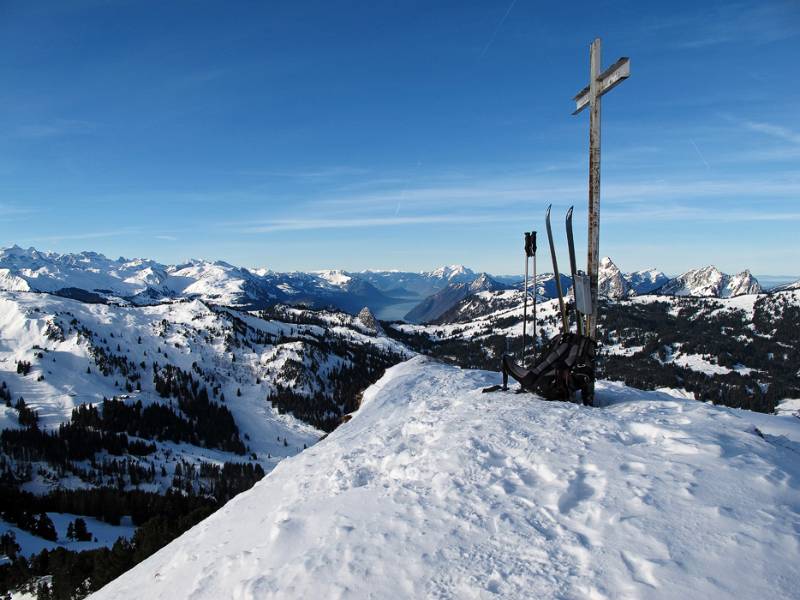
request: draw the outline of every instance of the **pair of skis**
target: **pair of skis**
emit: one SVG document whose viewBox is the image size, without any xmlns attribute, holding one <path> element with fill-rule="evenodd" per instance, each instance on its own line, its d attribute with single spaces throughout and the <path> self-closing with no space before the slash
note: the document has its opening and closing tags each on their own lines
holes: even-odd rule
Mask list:
<svg viewBox="0 0 800 600">
<path fill-rule="evenodd" d="M 583 282 L 584 277 L 577 271 L 572 221 L 573 207 L 569 207 L 566 217 L 566 230 L 569 252 L 570 266 L 576 312 L 576 327 L 578 335 L 583 335 L 583 324 L 578 299 L 580 293 L 579 288 Z M 562 330 L 565 335 L 569 333 L 569 320 L 560 277 L 550 218 L 552 205 L 549 205 L 546 214 L 546 227 L 552 261 L 562 323 Z"/>
</svg>

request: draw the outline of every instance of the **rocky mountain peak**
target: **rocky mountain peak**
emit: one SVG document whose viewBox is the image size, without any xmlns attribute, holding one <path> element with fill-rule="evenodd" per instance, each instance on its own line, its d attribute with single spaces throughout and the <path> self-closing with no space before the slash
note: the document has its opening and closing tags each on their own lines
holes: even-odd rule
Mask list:
<svg viewBox="0 0 800 600">
<path fill-rule="evenodd" d="M 599 295 L 614 299 L 618 299 L 623 298 L 629 295 L 631 290 L 625 278 L 620 270 L 612 260 L 608 257 L 603 257 L 600 262 L 599 279 Z"/>
<path fill-rule="evenodd" d="M 367 330 L 376 335 L 383 335 L 384 333 L 381 325 L 372 312 L 366 305 L 358 314 L 356 318 L 359 323 Z"/>
</svg>

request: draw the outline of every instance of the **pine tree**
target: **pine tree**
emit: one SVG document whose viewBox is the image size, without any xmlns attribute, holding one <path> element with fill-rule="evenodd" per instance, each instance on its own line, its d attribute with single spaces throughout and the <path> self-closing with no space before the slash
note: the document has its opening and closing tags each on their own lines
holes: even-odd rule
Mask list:
<svg viewBox="0 0 800 600">
<path fill-rule="evenodd" d="M 78 541 L 90 541 L 92 538 L 92 534 L 88 530 L 86 523 L 83 518 L 76 518 L 74 522 L 74 526 L 73 530 L 74 534 L 74 538 Z"/>
<path fill-rule="evenodd" d="M 46 513 L 42 512 L 37 518 L 33 533 L 38 536 L 51 541 L 57 541 L 57 534 L 53 522 Z"/>
</svg>

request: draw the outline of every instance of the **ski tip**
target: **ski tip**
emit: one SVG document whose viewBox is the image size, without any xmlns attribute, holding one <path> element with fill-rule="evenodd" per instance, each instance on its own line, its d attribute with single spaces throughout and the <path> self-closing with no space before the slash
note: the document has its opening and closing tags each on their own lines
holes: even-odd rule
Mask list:
<svg viewBox="0 0 800 600">
<path fill-rule="evenodd" d="M 567 212 L 567 219 L 569 219 L 572 217 L 574 206 L 570 206 Z"/>
<path fill-rule="evenodd" d="M 547 218 L 548 217 L 549 217 L 551 211 L 552 205 L 553 204 L 549 204 L 546 213 Z"/>
</svg>

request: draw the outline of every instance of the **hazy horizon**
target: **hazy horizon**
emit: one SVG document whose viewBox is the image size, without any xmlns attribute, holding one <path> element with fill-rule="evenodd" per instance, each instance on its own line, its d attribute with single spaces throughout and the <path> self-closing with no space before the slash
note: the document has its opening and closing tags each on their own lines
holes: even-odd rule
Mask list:
<svg viewBox="0 0 800 600">
<path fill-rule="evenodd" d="M 185 257 L 181 260 L 175 261 L 165 261 L 153 256 L 109 256 L 101 252 L 87 248 L 75 253 L 88 252 L 100 254 L 111 260 L 123 259 L 128 260 L 140 259 L 153 261 L 166 266 L 180 265 L 195 260 L 220 261 L 251 270 L 260 269 L 269 269 L 279 272 L 308 272 L 338 270 L 354 273 L 366 271 L 383 272 L 429 272 L 445 266 L 463 266 L 477 273 L 485 272 L 496 277 L 523 277 L 525 273 L 512 271 L 504 272 L 495 272 L 476 268 L 469 264 L 463 262 L 447 263 L 442 262 L 434 263 L 422 269 L 413 269 L 398 267 L 370 267 L 355 269 L 351 269 L 335 266 L 326 266 L 310 269 L 274 269 L 268 264 L 239 264 L 224 259 L 211 257 Z M 746 267 L 731 271 L 722 271 L 731 274 L 736 274 L 749 269 L 764 287 L 772 287 L 800 279 L 800 275 L 759 274 Z M 643 269 L 628 269 L 612 257 L 608 257 L 624 272 L 654 269 L 662 272 L 669 277 L 676 277 L 692 269 L 715 265 L 711 264 L 690 266 L 678 272 L 669 272 L 662 269 L 657 265 L 651 265 Z M 549 251 L 545 250 L 543 255 L 541 251 L 537 256 L 538 274 L 552 274 L 552 266 Z M 57 251 L 34 247 L 38 252 L 62 254 Z M 15 245 L 9 246 L 0 246 L 0 250 L 7 250 Z M 26 248 L 17 243 L 16 245 L 24 250 L 31 248 Z M 530 263 L 530 273 L 532 277 L 532 263 Z M 562 269 L 562 274 L 567 275 Z"/>
</svg>

